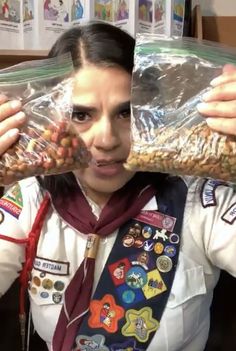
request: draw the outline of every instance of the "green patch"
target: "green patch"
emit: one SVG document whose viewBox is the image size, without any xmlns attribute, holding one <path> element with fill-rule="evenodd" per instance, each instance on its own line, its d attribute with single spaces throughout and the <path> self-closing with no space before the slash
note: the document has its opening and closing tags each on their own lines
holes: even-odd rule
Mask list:
<svg viewBox="0 0 236 351">
<path fill-rule="evenodd" d="M 16 183 L 3 197 L 4 199 L 8 199 L 9 200 L 13 203 L 17 205 L 18 207 L 22 208 L 23 206 L 23 199 L 20 186 L 19 183 Z"/>
</svg>

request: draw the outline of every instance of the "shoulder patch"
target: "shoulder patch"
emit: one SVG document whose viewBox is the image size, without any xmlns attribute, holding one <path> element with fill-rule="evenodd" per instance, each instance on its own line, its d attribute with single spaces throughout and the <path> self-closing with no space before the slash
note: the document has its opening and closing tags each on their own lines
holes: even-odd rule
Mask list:
<svg viewBox="0 0 236 351">
<path fill-rule="evenodd" d="M 231 205 L 221 217 L 222 220 L 231 225 L 233 224 L 236 218 L 236 203 L 235 203 Z"/>
<path fill-rule="evenodd" d="M 223 185 L 228 186 L 227 184 L 221 181 L 220 181 L 208 179 L 206 180 L 205 180 L 202 186 L 201 192 L 200 197 L 201 195 L 201 202 L 203 207 L 205 208 L 217 205 L 215 193 L 217 187 Z"/>
<path fill-rule="evenodd" d="M 7 212 L 13 216 L 18 219 L 23 207 L 23 199 L 20 186 L 19 183 L 16 183 L 12 188 L 8 190 L 6 194 L 0 199 L 0 208 Z"/>
</svg>

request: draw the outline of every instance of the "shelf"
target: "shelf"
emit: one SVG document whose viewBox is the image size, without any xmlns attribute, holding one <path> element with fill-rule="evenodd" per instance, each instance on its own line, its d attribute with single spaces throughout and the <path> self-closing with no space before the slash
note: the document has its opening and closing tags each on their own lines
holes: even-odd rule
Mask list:
<svg viewBox="0 0 236 351">
<path fill-rule="evenodd" d="M 47 57 L 48 50 L 0 50 L 0 69 L 3 68 L 11 66 L 21 62 L 26 61 L 37 59 L 42 59 Z"/>
</svg>

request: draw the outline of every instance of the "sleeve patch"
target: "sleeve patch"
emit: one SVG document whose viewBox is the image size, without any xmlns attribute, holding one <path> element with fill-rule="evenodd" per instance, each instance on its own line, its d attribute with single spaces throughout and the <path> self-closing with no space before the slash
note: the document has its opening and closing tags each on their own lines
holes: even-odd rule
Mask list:
<svg viewBox="0 0 236 351">
<path fill-rule="evenodd" d="M 18 219 L 21 213 L 23 206 L 23 199 L 20 186 L 19 183 L 16 183 L 0 200 L 0 208 L 7 212 L 13 216 Z"/>
<path fill-rule="evenodd" d="M 223 185 L 227 186 L 227 184 L 220 181 L 214 180 L 207 180 L 203 183 L 201 191 L 201 201 L 203 208 L 205 208 L 218 205 L 217 204 L 216 199 L 215 192 L 218 186 Z"/>
<path fill-rule="evenodd" d="M 231 225 L 233 224 L 236 218 L 236 203 L 234 203 L 234 204 L 230 206 L 222 216 L 221 219 L 227 223 Z"/>
</svg>

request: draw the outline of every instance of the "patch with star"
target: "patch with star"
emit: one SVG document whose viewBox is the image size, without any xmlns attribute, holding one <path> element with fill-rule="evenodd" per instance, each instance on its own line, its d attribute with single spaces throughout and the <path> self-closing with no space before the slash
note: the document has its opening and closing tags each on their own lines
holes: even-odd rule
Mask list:
<svg viewBox="0 0 236 351">
<path fill-rule="evenodd" d="M 125 315 L 126 321 L 125 325 L 123 326 L 121 331 L 123 336 L 130 337 L 135 337 L 139 342 L 144 343 L 148 341 L 150 333 L 156 331 L 159 327 L 159 322 L 155 319 L 152 316 L 152 309 L 149 307 L 143 307 L 142 309 L 138 310 L 131 309 L 127 311 Z"/>
<path fill-rule="evenodd" d="M 90 310 L 91 314 L 88 320 L 88 325 L 92 328 L 101 328 L 105 329 L 109 333 L 113 333 L 117 332 L 118 328 L 118 323 L 120 319 L 124 317 L 124 312 L 125 314 L 124 308 L 116 304 L 114 297 L 110 294 L 106 294 L 101 300 L 92 300 L 90 303 Z"/>
<path fill-rule="evenodd" d="M 83 335 L 79 335 L 76 339 L 75 341 L 76 345 L 75 350 L 86 351 L 109 351 L 109 348 L 105 346 L 105 337 L 102 335 L 97 334 L 92 336 Z"/>
</svg>

